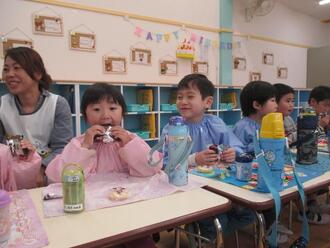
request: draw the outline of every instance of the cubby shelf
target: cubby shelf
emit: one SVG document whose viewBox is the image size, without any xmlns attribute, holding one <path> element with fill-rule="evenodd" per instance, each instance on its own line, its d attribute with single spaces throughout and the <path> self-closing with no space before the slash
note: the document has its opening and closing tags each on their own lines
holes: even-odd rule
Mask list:
<svg viewBox="0 0 330 248">
<path fill-rule="evenodd" d="M 161 104 L 168 104 L 173 92 L 176 88 L 176 85 L 152 84 L 145 84 L 139 83 L 135 84 L 115 83 L 110 83 L 117 87 L 125 97 L 126 104 L 137 104 L 137 90 L 142 89 L 152 89 L 153 101 L 150 111 L 142 112 L 127 112 L 123 120 L 122 125 L 125 129 L 132 130 L 141 130 L 141 117 L 147 115 L 155 115 L 155 120 L 156 132 L 154 138 L 148 138 L 144 139 L 151 145 L 154 145 L 158 140 L 161 135 L 162 128 L 167 124 L 170 117 L 179 113 L 175 110 L 167 111 L 161 111 Z M 211 114 L 215 114 L 223 119 L 225 123 L 231 127 L 242 118 L 240 106 L 239 97 L 242 87 L 232 87 L 216 86 L 216 90 L 212 107 L 207 112 Z M 75 135 L 79 135 L 85 132 L 88 127 L 80 112 L 80 104 L 81 98 L 84 92 L 92 83 L 67 82 L 59 81 L 52 85 L 51 91 L 64 97 L 68 100 L 71 109 Z M 295 106 L 292 115 L 294 120 L 297 118 L 300 108 L 308 101 L 310 89 L 295 89 Z M 234 108 L 222 109 L 220 108 L 221 98 L 226 92 L 235 97 L 236 105 Z M 5 86 L 2 82 L 0 85 L 0 95 L 4 95 L 7 91 Z M 173 104 L 173 99 L 171 101 Z"/>
</svg>

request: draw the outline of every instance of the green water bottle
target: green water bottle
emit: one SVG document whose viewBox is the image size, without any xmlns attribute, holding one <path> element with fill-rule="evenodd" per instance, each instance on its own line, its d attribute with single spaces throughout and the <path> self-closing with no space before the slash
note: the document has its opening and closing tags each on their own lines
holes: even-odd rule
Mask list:
<svg viewBox="0 0 330 248">
<path fill-rule="evenodd" d="M 84 178 L 83 168 L 78 164 L 73 163 L 69 163 L 64 166 L 62 173 L 62 183 L 63 197 L 64 211 L 72 213 L 73 212 L 80 212 L 84 210 L 85 204 Z"/>
</svg>

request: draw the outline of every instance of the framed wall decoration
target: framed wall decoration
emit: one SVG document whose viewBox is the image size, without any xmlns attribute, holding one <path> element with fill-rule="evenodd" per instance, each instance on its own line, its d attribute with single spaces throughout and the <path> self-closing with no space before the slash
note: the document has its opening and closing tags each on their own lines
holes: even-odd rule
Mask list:
<svg viewBox="0 0 330 248">
<path fill-rule="evenodd" d="M 160 68 L 160 75 L 172 76 L 177 75 L 177 61 L 173 60 L 160 60 L 159 64 Z"/>
<path fill-rule="evenodd" d="M 91 33 L 84 33 L 80 32 L 70 31 L 69 33 L 69 37 L 70 49 L 74 50 L 87 51 L 95 52 L 96 50 L 95 45 L 96 47 L 96 38 L 95 34 Z"/>
<path fill-rule="evenodd" d="M 242 57 L 234 57 L 233 60 L 233 69 L 243 71 L 247 70 L 246 69 L 246 58 Z"/>
<path fill-rule="evenodd" d="M 33 15 L 33 33 L 35 34 L 48 35 L 59 36 L 63 36 L 63 22 L 61 17 L 53 16 L 37 15 Z"/>
<path fill-rule="evenodd" d="M 151 65 L 151 54 L 152 56 L 151 50 L 147 49 L 135 48 L 131 48 L 130 52 L 131 58 L 131 63 L 138 64 L 147 65 Z"/>
<path fill-rule="evenodd" d="M 287 79 L 288 75 L 288 68 L 286 67 L 278 67 L 277 70 L 277 78 L 282 79 Z"/>
<path fill-rule="evenodd" d="M 256 81 L 261 80 L 261 73 L 259 72 L 250 72 L 250 81 Z"/>
<path fill-rule="evenodd" d="M 208 74 L 208 62 L 204 61 L 193 61 L 192 64 L 192 73 L 198 73 L 206 75 Z"/>
<path fill-rule="evenodd" d="M 33 48 L 33 44 L 32 40 L 12 39 L 14 38 L 2 38 L 0 54 L 3 59 L 5 55 L 7 50 L 11 48 L 20 47 L 26 47 Z"/>
<path fill-rule="evenodd" d="M 127 58 L 123 57 L 104 56 L 103 57 L 103 72 L 106 73 L 110 73 L 123 74 L 127 72 L 126 65 L 126 59 Z"/>
<path fill-rule="evenodd" d="M 269 65 L 273 65 L 274 63 L 274 57 L 273 53 L 263 53 L 262 58 L 263 65 L 264 64 Z"/>
</svg>

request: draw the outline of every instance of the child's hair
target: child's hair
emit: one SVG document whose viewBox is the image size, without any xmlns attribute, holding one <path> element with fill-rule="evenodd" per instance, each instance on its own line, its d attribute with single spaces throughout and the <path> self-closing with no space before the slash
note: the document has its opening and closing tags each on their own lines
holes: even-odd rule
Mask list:
<svg viewBox="0 0 330 248">
<path fill-rule="evenodd" d="M 276 93 L 275 87 L 271 84 L 269 82 L 261 81 L 250 81 L 242 90 L 240 96 L 240 101 L 242 112 L 243 112 L 243 116 L 249 116 L 252 114 L 256 113 L 257 111 L 253 106 L 253 102 L 256 101 L 260 104 L 262 105 L 266 103 L 270 98 L 275 97 Z"/>
<path fill-rule="evenodd" d="M 41 74 L 41 78 L 39 81 L 39 90 L 44 89 L 48 90 L 52 81 L 52 80 L 50 76 L 46 71 L 43 61 L 40 55 L 34 50 L 30 48 L 26 47 L 18 47 L 7 50 L 5 57 L 5 61 L 8 56 L 21 66 L 32 79 L 37 80 L 36 78 L 36 74 Z"/>
<path fill-rule="evenodd" d="M 103 100 L 112 101 L 117 104 L 119 104 L 122 108 L 122 112 L 123 116 L 126 111 L 126 104 L 124 98 L 119 89 L 115 86 L 104 83 L 96 83 L 91 86 L 87 88 L 83 95 L 81 103 L 81 111 L 86 121 L 86 110 L 88 105 L 98 103 Z"/>
<path fill-rule="evenodd" d="M 213 96 L 215 92 L 215 88 L 211 81 L 209 81 L 207 77 L 205 75 L 194 73 L 196 74 L 191 74 L 187 75 L 182 79 L 181 80 L 178 85 L 178 90 L 190 88 L 195 86 L 200 91 L 203 101 L 206 97 L 210 96 Z"/>
<path fill-rule="evenodd" d="M 330 100 L 330 87 L 321 85 L 322 86 L 318 86 L 314 87 L 310 93 L 309 99 L 308 102 L 309 104 L 311 101 L 311 99 L 314 99 L 317 103 L 324 100 Z"/>
<path fill-rule="evenodd" d="M 276 91 L 276 102 L 279 103 L 281 99 L 284 95 L 292 93 L 293 95 L 294 93 L 294 89 L 288 85 L 280 83 L 277 83 L 273 85 L 275 87 Z"/>
</svg>

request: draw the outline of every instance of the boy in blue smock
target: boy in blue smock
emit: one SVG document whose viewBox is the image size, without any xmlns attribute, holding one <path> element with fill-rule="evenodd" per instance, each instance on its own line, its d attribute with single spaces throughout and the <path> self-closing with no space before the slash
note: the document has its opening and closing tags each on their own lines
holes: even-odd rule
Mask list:
<svg viewBox="0 0 330 248">
<path fill-rule="evenodd" d="M 245 152 L 254 152 L 253 140 L 256 130 L 260 130 L 261 121 L 264 116 L 277 110 L 277 104 L 275 99 L 276 91 L 274 87 L 270 83 L 262 81 L 252 81 L 247 84 L 242 90 L 240 96 L 240 100 L 242 113 L 244 117 L 234 126 L 233 132 L 239 139 L 243 143 Z"/>
<path fill-rule="evenodd" d="M 194 143 L 189 160 L 189 166 L 206 165 L 211 166 L 217 164 L 219 159 L 218 155 L 215 151 L 208 148 L 208 145 L 213 144 L 217 145 L 222 144 L 227 145 L 229 148 L 222 153 L 221 160 L 227 163 L 231 163 L 235 161 L 236 153 L 243 153 L 242 144 L 239 140 L 219 117 L 211 114 L 205 114 L 205 111 L 212 106 L 215 89 L 212 83 L 208 80 L 206 76 L 199 74 L 191 74 L 184 77 L 179 83 L 176 103 L 178 111 L 184 119 L 187 126 L 188 126 L 190 135 Z M 224 234 L 230 234 L 236 229 L 250 223 L 254 218 L 252 212 L 243 210 L 239 211 L 235 209 L 228 213 L 217 216 L 222 226 Z M 216 236 L 213 220 L 210 218 L 199 222 L 202 235 L 214 240 Z M 168 134 L 168 124 L 162 131 L 162 137 Z M 164 151 L 164 164 L 166 165 L 168 159 L 166 151 Z"/>
<path fill-rule="evenodd" d="M 234 134 L 240 139 L 244 146 L 244 152 L 254 152 L 253 138 L 256 134 L 256 130 L 260 130 L 261 122 L 263 117 L 268 114 L 277 111 L 278 106 L 276 102 L 276 88 L 271 84 L 267 82 L 263 81 L 252 81 L 247 84 L 242 90 L 240 96 L 240 100 L 243 117 L 240 121 L 236 123 L 233 130 Z M 270 234 L 271 228 L 269 228 L 275 220 L 275 214 L 274 209 L 269 209 L 262 212 L 265 218 L 267 233 Z M 285 228 L 278 228 L 277 243 L 280 244 L 285 243 L 289 240 L 287 235 L 292 233 Z"/>
</svg>

